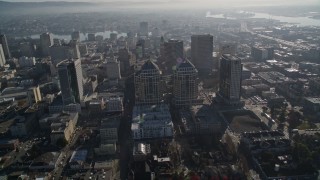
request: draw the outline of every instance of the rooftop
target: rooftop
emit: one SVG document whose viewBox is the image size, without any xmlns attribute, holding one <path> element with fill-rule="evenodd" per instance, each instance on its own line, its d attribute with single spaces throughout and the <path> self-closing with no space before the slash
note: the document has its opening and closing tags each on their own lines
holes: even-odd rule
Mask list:
<svg viewBox="0 0 320 180">
<path fill-rule="evenodd" d="M 241 111 L 226 111 L 221 113 L 229 124 L 230 127 L 234 132 L 239 133 L 254 131 L 260 131 L 264 129 L 264 127 L 259 118 L 251 111 L 239 110 Z"/>
</svg>

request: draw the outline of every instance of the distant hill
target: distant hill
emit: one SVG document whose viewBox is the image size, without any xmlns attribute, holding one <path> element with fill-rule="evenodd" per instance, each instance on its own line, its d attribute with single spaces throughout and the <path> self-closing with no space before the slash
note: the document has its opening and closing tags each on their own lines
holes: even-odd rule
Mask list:
<svg viewBox="0 0 320 180">
<path fill-rule="evenodd" d="M 34 8 L 37 7 L 41 7 L 58 6 L 71 6 L 78 5 L 76 6 L 83 5 L 93 5 L 93 3 L 85 2 L 73 2 L 59 1 L 55 1 L 37 2 L 14 2 L 0 1 L 0 7 L 3 8 L 10 8 L 19 7 L 19 8 L 23 7 L 25 8 L 30 7 Z"/>
</svg>

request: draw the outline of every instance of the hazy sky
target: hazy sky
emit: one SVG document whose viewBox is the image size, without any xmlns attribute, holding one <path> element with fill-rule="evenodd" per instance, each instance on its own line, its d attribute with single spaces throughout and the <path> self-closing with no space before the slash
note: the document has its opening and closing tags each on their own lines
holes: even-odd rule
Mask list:
<svg viewBox="0 0 320 180">
<path fill-rule="evenodd" d="M 130 2 L 173 2 L 177 6 L 180 2 L 182 5 L 201 6 L 209 6 L 207 5 L 214 6 L 258 6 L 262 6 L 266 5 L 270 6 L 274 5 L 275 6 L 280 5 L 285 6 L 290 5 L 288 6 L 297 5 L 320 5 L 320 0 L 4 0 L 2 1 L 17 2 L 33 2 L 54 1 L 59 1 L 80 2 L 119 2 L 123 1 Z M 163 3 L 166 4 L 168 3 Z"/>
<path fill-rule="evenodd" d="M 200 3 L 201 2 L 219 3 L 223 2 L 228 3 L 228 2 L 239 3 L 256 3 L 263 2 L 263 3 L 267 2 L 271 3 L 271 2 L 276 4 L 281 3 L 281 4 L 286 3 L 304 3 L 302 4 L 311 3 L 320 3 L 320 0 L 5 0 L 3 1 L 14 2 L 33 2 L 52 1 L 61 1 L 80 2 L 109 2 L 126 1 L 131 2 L 129 1 L 136 2 L 142 2 L 140 1 L 148 2 L 152 2 L 150 1 L 157 2 L 166 2 L 170 1 L 175 2 L 196 2 Z"/>
</svg>

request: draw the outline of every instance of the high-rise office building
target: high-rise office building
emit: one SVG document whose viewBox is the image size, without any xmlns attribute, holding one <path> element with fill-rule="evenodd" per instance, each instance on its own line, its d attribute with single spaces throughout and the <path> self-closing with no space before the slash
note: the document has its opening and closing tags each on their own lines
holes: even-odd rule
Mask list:
<svg viewBox="0 0 320 180">
<path fill-rule="evenodd" d="M 221 98 L 224 103 L 224 104 L 231 105 L 237 105 L 240 103 L 241 85 L 241 80 L 242 68 L 241 59 L 237 57 L 233 56 L 229 54 L 225 54 L 221 56 L 220 65 L 220 79 L 218 97 Z"/>
<path fill-rule="evenodd" d="M 2 67 L 6 64 L 6 60 L 4 54 L 3 48 L 1 44 L 0 45 L 0 67 Z"/>
<path fill-rule="evenodd" d="M 199 71 L 201 73 L 208 73 L 212 71 L 213 67 L 213 36 L 208 34 L 204 35 L 192 35 L 191 38 L 191 60 L 192 62 Z"/>
<path fill-rule="evenodd" d="M 106 66 L 107 75 L 108 79 L 121 79 L 120 66 L 120 64 L 114 56 L 113 53 L 113 52 L 111 49 L 110 56 L 107 60 L 107 62 L 105 66 Z"/>
<path fill-rule="evenodd" d="M 140 22 L 140 27 L 139 32 L 140 36 L 148 36 L 149 31 L 148 26 L 148 22 Z"/>
<path fill-rule="evenodd" d="M 96 37 L 94 33 L 88 33 L 87 38 L 88 36 L 88 41 L 96 41 Z"/>
<path fill-rule="evenodd" d="M 162 43 L 161 52 L 160 51 L 161 55 L 162 58 L 160 63 L 161 68 L 163 69 L 165 74 L 171 73 L 172 68 L 182 59 L 184 58 L 184 51 L 183 46 L 183 42 L 184 41 L 171 39 L 171 40 Z"/>
<path fill-rule="evenodd" d="M 20 55 L 22 56 L 31 57 L 35 56 L 35 52 L 36 50 L 35 45 L 30 42 L 22 42 L 19 44 L 20 48 L 20 53 L 21 53 Z"/>
<path fill-rule="evenodd" d="M 190 61 L 186 60 L 183 62 L 178 64 L 175 71 L 174 70 L 173 79 L 173 88 L 174 102 L 176 106 L 190 106 L 194 104 L 197 99 L 198 95 L 198 90 L 197 77 L 198 73 L 196 68 L 195 67 Z"/>
<path fill-rule="evenodd" d="M 132 55 L 131 54 L 127 48 L 121 48 L 123 49 L 119 49 L 118 54 L 118 59 L 120 63 L 120 66 L 121 74 L 126 74 L 130 69 L 131 65 L 130 60 Z"/>
<path fill-rule="evenodd" d="M 141 69 L 137 72 L 135 73 L 134 77 L 134 81 L 136 100 L 136 104 L 138 105 L 142 104 L 143 105 L 151 105 L 158 104 L 160 103 L 162 99 L 161 78 L 161 74 L 162 74 L 159 68 L 155 63 L 150 60 L 149 60 L 142 65 Z"/>
<path fill-rule="evenodd" d="M 11 58 L 11 54 L 9 49 L 6 36 L 3 34 L 1 34 L 0 37 L 0 43 L 2 46 L 5 58 L 9 59 Z"/>
<path fill-rule="evenodd" d="M 272 47 L 259 47 L 255 46 L 251 48 L 251 55 L 253 59 L 253 60 L 258 61 L 262 61 L 274 59 L 274 48 Z"/>
<path fill-rule="evenodd" d="M 50 47 L 49 50 L 49 54 L 53 63 L 55 65 L 62 61 L 66 59 L 78 59 L 82 56 L 80 54 L 78 42 L 75 40 L 71 40 L 69 44 L 55 45 Z"/>
<path fill-rule="evenodd" d="M 83 80 L 81 64 L 81 60 L 79 59 L 68 59 L 70 60 L 65 60 L 61 62 L 57 65 L 59 78 L 62 97 L 63 103 L 65 105 L 76 103 L 80 103 L 83 97 Z"/>
<path fill-rule="evenodd" d="M 76 41 L 80 42 L 80 31 L 74 31 L 73 33 L 72 31 L 71 38 L 72 40 L 76 40 Z"/>
<path fill-rule="evenodd" d="M 41 51 L 43 56 L 49 56 L 49 48 L 54 44 L 53 42 L 53 38 L 52 34 L 47 32 L 48 33 L 44 33 L 40 35 L 40 41 Z"/>
</svg>

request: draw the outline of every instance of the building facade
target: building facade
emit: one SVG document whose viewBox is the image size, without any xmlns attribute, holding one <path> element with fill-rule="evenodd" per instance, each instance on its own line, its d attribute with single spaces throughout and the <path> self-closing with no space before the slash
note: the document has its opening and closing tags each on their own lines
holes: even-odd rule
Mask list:
<svg viewBox="0 0 320 180">
<path fill-rule="evenodd" d="M 47 32 L 48 33 L 44 33 L 40 35 L 40 41 L 41 51 L 43 56 L 49 56 L 49 49 L 53 44 L 53 39 L 52 34 Z"/>
<path fill-rule="evenodd" d="M 160 103 L 162 99 L 161 80 L 161 75 L 162 73 L 159 68 L 152 60 L 148 60 L 141 68 L 142 69 L 135 73 L 134 78 L 135 93 L 136 99 L 136 104 L 147 104 L 151 105 Z"/>
<path fill-rule="evenodd" d="M 173 88 L 174 102 L 176 106 L 190 106 L 196 102 L 198 95 L 198 90 L 197 77 L 198 73 L 196 68 L 194 66 L 190 61 L 187 60 L 177 65 L 175 72 L 174 70 L 173 81 Z"/>
<path fill-rule="evenodd" d="M 11 54 L 9 49 L 6 36 L 3 34 L 1 34 L 0 37 L 0 43 L 2 46 L 5 58 L 9 59 L 11 58 Z"/>
<path fill-rule="evenodd" d="M 224 103 L 230 105 L 236 105 L 240 103 L 241 87 L 241 80 L 242 68 L 241 59 L 236 57 L 229 54 L 225 54 L 221 56 L 220 67 L 220 79 L 218 97 L 221 98 Z"/>
<path fill-rule="evenodd" d="M 3 67 L 6 63 L 5 55 L 4 54 L 3 47 L 0 43 L 0 67 Z"/>
<path fill-rule="evenodd" d="M 184 50 L 183 41 L 179 40 L 171 39 L 169 41 L 165 42 L 163 42 L 161 46 L 162 46 L 160 51 L 162 59 L 161 60 L 161 67 L 164 71 L 166 74 L 171 73 L 172 68 L 179 60 L 184 58 Z"/>
<path fill-rule="evenodd" d="M 59 77 L 61 91 L 63 104 L 66 105 L 74 103 L 80 103 L 83 97 L 83 80 L 81 64 L 81 60 L 79 59 L 69 59 L 71 60 L 67 60 L 63 61 L 57 65 Z"/>
<path fill-rule="evenodd" d="M 208 34 L 206 35 L 192 35 L 191 38 L 191 60 L 192 62 L 199 71 L 200 72 L 211 72 L 213 67 L 213 36 Z"/>
<path fill-rule="evenodd" d="M 165 104 L 160 104 L 158 105 L 141 105 L 135 106 L 133 110 L 132 121 L 131 129 L 133 138 L 135 140 L 143 139 L 166 138 L 171 138 L 173 135 L 173 125 L 171 115 L 169 111 L 169 107 Z"/>
</svg>

